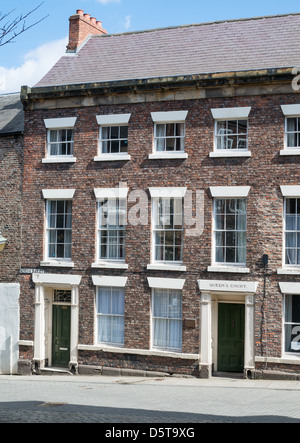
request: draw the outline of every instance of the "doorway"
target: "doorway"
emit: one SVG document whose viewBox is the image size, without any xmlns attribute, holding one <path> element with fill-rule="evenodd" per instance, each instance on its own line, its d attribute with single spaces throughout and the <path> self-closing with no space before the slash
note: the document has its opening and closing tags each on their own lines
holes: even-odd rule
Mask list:
<svg viewBox="0 0 300 443">
<path fill-rule="evenodd" d="M 66 305 L 53 305 L 52 326 L 52 366 L 59 367 L 68 367 L 70 360 L 70 348 L 71 326 L 71 307 Z"/>
<path fill-rule="evenodd" d="M 245 304 L 219 303 L 218 306 L 218 372 L 243 372 L 244 368 L 244 356 L 245 334 Z"/>
</svg>

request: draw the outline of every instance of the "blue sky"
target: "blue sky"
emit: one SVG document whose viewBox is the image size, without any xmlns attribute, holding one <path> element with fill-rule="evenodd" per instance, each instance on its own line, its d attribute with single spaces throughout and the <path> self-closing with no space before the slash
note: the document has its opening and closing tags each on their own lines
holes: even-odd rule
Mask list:
<svg viewBox="0 0 300 443">
<path fill-rule="evenodd" d="M 58 0 L 44 0 L 43 4 L 28 20 L 28 24 L 45 16 L 48 17 L 42 22 L 17 38 L 15 43 L 0 47 L 0 93 L 19 91 L 21 84 L 33 86 L 64 53 L 68 34 L 69 18 L 78 9 L 82 9 L 103 22 L 103 27 L 110 33 L 116 33 L 212 21 L 252 17 L 300 12 L 299 2 L 294 0 L 255 0 L 249 1 L 225 0 L 204 1 L 198 0 Z M 5 13 L 14 10 L 11 15 L 12 18 L 29 11 L 40 4 L 43 0 L 9 0 L 11 1 L 0 0 L 0 12 Z"/>
</svg>

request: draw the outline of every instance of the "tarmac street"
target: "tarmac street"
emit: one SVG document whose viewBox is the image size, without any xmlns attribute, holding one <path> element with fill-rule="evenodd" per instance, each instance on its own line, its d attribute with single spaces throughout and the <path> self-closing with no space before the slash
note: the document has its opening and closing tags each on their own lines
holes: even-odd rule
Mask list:
<svg viewBox="0 0 300 443">
<path fill-rule="evenodd" d="M 207 380 L 191 378 L 171 377 L 117 377 L 93 376 L 0 376 L 0 423 L 73 423 L 140 424 L 144 423 L 161 424 L 172 423 L 173 427 L 177 424 L 220 423 L 300 423 L 300 381 L 283 381 L 251 380 L 217 377 Z M 176 428 L 177 437 L 188 438 L 187 432 L 193 433 L 190 427 Z M 118 428 L 109 428 L 115 438 L 123 436 L 118 434 Z M 141 438 L 135 433 L 125 436 L 134 441 Z M 152 428 L 152 437 L 160 437 L 156 428 Z"/>
</svg>

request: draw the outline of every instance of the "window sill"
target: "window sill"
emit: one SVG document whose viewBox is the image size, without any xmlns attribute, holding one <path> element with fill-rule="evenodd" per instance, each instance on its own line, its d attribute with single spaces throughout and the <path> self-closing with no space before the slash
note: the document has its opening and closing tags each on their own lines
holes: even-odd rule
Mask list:
<svg viewBox="0 0 300 443">
<path fill-rule="evenodd" d="M 250 273 L 250 269 L 245 267 L 239 266 L 231 266 L 223 265 L 225 266 L 219 265 L 221 266 L 209 266 L 207 269 L 208 272 L 233 273 Z"/>
<path fill-rule="evenodd" d="M 98 162 L 107 161 L 128 161 L 131 159 L 130 155 L 126 154 L 101 154 L 103 155 L 96 156 L 94 157 L 94 161 Z"/>
<path fill-rule="evenodd" d="M 74 267 L 74 263 L 70 261 L 62 261 L 56 260 L 58 261 L 52 260 L 48 260 L 50 261 L 44 261 L 40 262 L 40 266 L 45 267 L 65 267 L 72 268 Z"/>
<path fill-rule="evenodd" d="M 92 263 L 91 267 L 93 268 L 104 269 L 128 269 L 128 264 L 121 262 L 94 262 L 96 263 Z"/>
<path fill-rule="evenodd" d="M 52 157 L 54 158 L 49 157 L 47 158 L 43 158 L 42 161 L 43 164 L 60 163 L 74 163 L 77 161 L 76 157 Z"/>
<path fill-rule="evenodd" d="M 226 157 L 230 158 L 235 157 L 251 157 L 251 151 L 247 151 L 229 150 L 220 151 L 222 150 L 218 151 L 210 152 L 209 157 L 214 158 L 221 158 Z"/>
<path fill-rule="evenodd" d="M 285 268 L 277 269 L 277 274 L 282 275 L 300 275 L 300 267 L 292 267 L 290 268 Z"/>
<path fill-rule="evenodd" d="M 295 148 L 297 149 L 289 149 L 281 150 L 280 152 L 280 156 L 299 156 L 300 154 L 300 148 Z"/>
<path fill-rule="evenodd" d="M 173 271 L 186 272 L 186 266 L 184 266 L 180 264 L 170 264 L 162 263 L 158 263 L 156 264 L 148 264 L 147 266 L 147 270 L 156 270 L 169 271 Z"/>
<path fill-rule="evenodd" d="M 151 159 L 186 159 L 188 158 L 188 154 L 183 152 L 179 153 L 180 152 L 161 152 L 163 153 L 155 152 L 157 153 L 149 154 L 148 158 Z"/>
</svg>

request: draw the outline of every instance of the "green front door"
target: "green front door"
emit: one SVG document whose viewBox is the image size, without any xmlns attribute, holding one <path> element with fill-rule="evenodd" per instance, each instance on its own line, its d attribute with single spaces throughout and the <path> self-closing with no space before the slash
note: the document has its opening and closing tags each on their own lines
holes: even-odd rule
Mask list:
<svg viewBox="0 0 300 443">
<path fill-rule="evenodd" d="M 70 317 L 71 310 L 70 306 L 53 305 L 53 317 L 52 340 L 52 366 L 64 367 L 68 366 L 70 359 L 70 333 L 71 315 Z"/>
<path fill-rule="evenodd" d="M 244 346 L 245 324 L 245 306 L 242 304 L 235 304 L 219 303 L 218 320 L 218 371 L 229 372 L 243 372 L 244 366 Z"/>
</svg>

